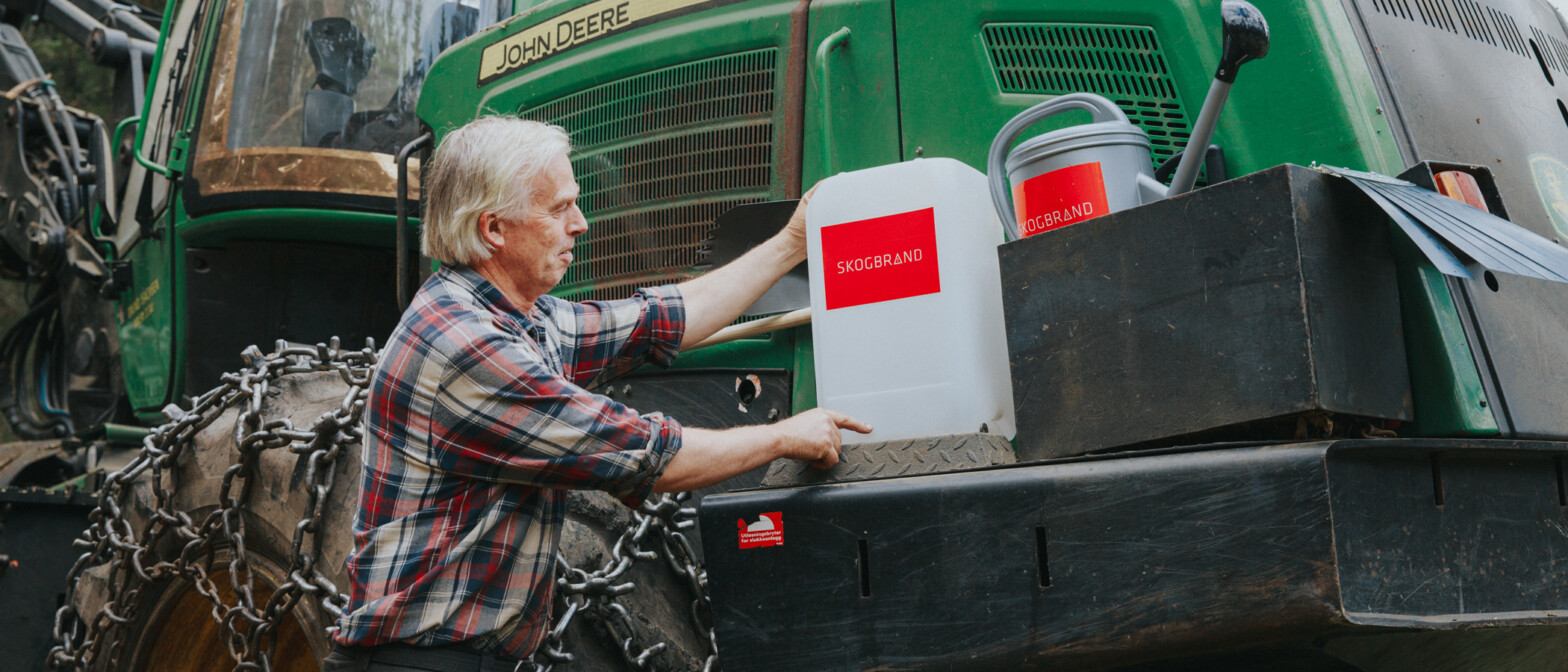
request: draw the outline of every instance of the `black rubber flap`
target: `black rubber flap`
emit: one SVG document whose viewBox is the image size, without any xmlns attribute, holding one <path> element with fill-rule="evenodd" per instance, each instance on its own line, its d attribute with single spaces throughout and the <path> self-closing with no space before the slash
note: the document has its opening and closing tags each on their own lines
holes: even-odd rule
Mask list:
<svg viewBox="0 0 1568 672">
<path fill-rule="evenodd" d="M 1439 270 L 1451 276 L 1474 279 L 1458 255 L 1492 271 L 1557 282 L 1568 282 L 1568 251 L 1548 239 L 1484 211 L 1403 180 L 1382 175 L 1323 165 L 1326 172 L 1346 179 L 1363 191 L 1400 226 Z"/>
<path fill-rule="evenodd" d="M 736 259 L 782 230 L 796 209 L 799 200 L 782 200 L 742 205 L 730 209 L 716 219 L 713 231 L 700 253 L 705 257 L 693 270 L 704 271 L 720 267 Z M 785 312 L 810 307 L 808 268 L 802 263 L 793 268 L 745 311 L 745 317 Z"/>
</svg>

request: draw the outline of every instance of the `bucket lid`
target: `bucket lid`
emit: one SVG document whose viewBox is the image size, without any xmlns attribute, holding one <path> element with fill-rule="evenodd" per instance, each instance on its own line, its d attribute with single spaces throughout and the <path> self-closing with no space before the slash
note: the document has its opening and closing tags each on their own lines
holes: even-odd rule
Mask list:
<svg viewBox="0 0 1568 672">
<path fill-rule="evenodd" d="M 1016 147 L 1006 158 L 1005 169 L 1010 175 L 1018 166 L 1067 151 L 1091 147 L 1115 145 L 1135 145 L 1150 148 L 1150 142 L 1147 135 L 1139 128 L 1131 123 L 1116 121 L 1107 121 L 1098 123 L 1084 124 L 1056 130 L 1028 140 Z"/>
</svg>

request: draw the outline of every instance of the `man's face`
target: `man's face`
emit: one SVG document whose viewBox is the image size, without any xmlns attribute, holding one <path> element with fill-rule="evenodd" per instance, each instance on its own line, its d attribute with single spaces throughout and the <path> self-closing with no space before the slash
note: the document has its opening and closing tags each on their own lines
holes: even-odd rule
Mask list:
<svg viewBox="0 0 1568 672">
<path fill-rule="evenodd" d="M 571 251 L 576 237 L 587 231 L 587 222 L 575 201 L 579 193 L 570 162 L 564 153 L 555 157 L 535 183 L 530 203 L 519 218 L 513 213 L 501 217 L 506 244 L 497 247 L 494 254 L 521 289 L 532 296 L 545 294 L 562 280 L 573 257 Z"/>
</svg>

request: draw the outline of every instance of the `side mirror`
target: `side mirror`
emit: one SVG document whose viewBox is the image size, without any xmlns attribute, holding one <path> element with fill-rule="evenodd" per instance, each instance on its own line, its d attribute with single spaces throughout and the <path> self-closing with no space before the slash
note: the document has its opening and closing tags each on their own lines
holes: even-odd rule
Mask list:
<svg viewBox="0 0 1568 672">
<path fill-rule="evenodd" d="M 118 230 L 117 209 L 120 205 L 118 165 L 118 137 L 125 124 L 121 124 L 112 140 L 104 122 L 100 119 L 93 122 L 88 144 L 89 159 L 94 171 L 96 213 L 89 215 L 94 223 L 91 233 L 96 241 L 110 244 Z"/>
</svg>

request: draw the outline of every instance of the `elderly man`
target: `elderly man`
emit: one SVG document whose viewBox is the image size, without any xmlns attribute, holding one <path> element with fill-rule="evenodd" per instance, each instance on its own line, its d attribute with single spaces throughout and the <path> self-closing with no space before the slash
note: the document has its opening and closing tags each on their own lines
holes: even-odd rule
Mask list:
<svg viewBox="0 0 1568 672">
<path fill-rule="evenodd" d="M 842 427 L 868 433 L 865 424 L 828 410 L 812 410 L 772 425 L 715 430 L 684 427 L 659 413 L 642 414 L 584 389 L 649 361 L 668 366 L 682 346 L 697 343 L 729 323 L 806 254 L 803 206 L 781 233 L 731 264 L 679 285 L 647 289 L 618 302 L 572 303 L 546 295 L 566 273 L 575 239 L 587 230 L 568 153 L 569 139 L 559 127 L 504 117 L 486 117 L 448 134 L 424 171 L 423 252 L 443 264 L 416 295 L 380 359 L 370 394 L 354 552 L 347 563 L 352 580 L 351 605 L 339 623 L 326 670 L 507 669 L 533 651 L 548 630 L 552 592 L 553 560 L 565 513 L 566 488 L 602 489 L 633 507 L 654 491 L 682 491 L 707 486 L 784 457 L 827 467 L 837 463 Z"/>
</svg>

